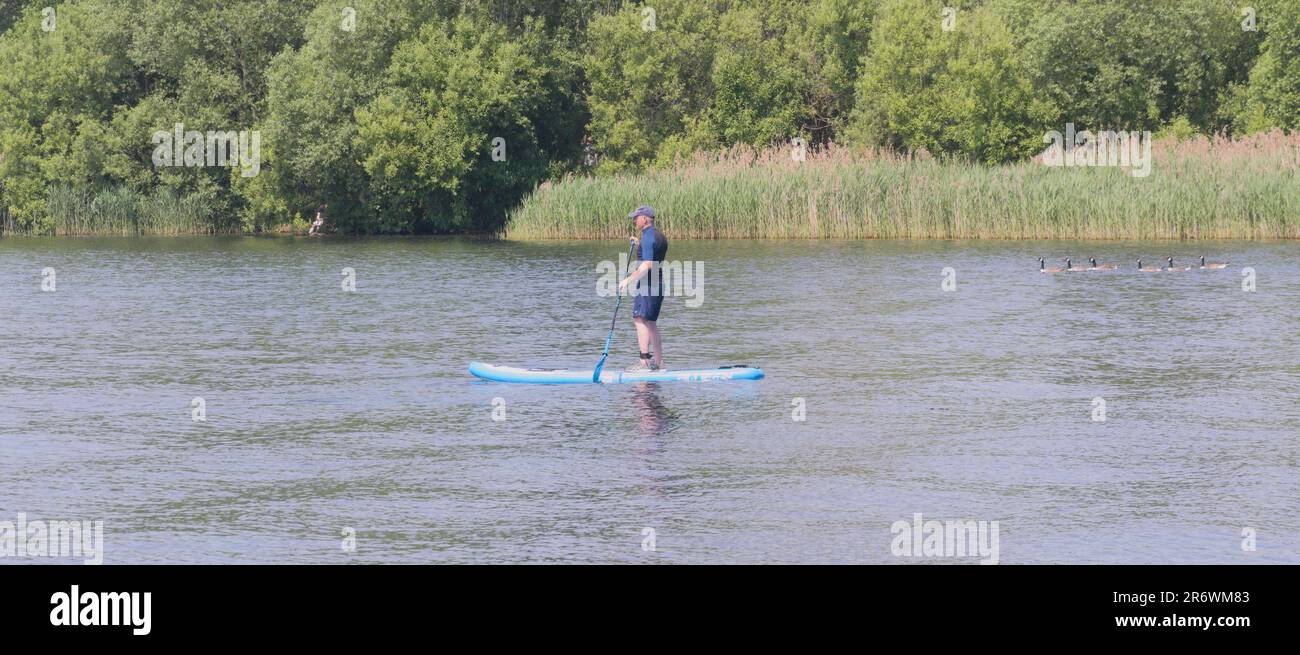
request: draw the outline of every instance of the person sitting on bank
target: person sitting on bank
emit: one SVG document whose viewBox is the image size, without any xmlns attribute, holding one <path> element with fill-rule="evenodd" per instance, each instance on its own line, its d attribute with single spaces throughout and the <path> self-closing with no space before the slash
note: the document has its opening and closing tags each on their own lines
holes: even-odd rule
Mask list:
<svg viewBox="0 0 1300 655">
<path fill-rule="evenodd" d="M 314 219 L 309 230 L 309 236 L 316 236 L 321 233 L 321 229 L 324 224 L 324 219 L 323 214 L 327 205 L 322 204 L 318 208 Z"/>
</svg>

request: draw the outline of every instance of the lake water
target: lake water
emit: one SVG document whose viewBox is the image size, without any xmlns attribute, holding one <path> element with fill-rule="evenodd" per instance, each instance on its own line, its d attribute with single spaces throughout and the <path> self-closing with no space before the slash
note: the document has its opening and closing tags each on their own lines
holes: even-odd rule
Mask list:
<svg viewBox="0 0 1300 655">
<path fill-rule="evenodd" d="M 545 386 L 483 383 L 465 372 L 471 359 L 509 365 L 592 367 L 602 347 L 614 300 L 596 294 L 596 265 L 626 251 L 620 242 L 503 242 L 464 239 L 159 238 L 155 239 L 0 239 L 0 519 L 104 520 L 106 563 L 402 562 L 855 563 L 974 562 L 973 558 L 899 557 L 891 551 L 892 523 L 914 519 L 998 521 L 1001 563 L 1300 563 L 1300 243 L 836 242 L 674 241 L 669 257 L 705 263 L 700 307 L 670 297 L 660 321 L 669 366 L 761 365 L 768 378 L 755 382 Z M 1232 262 L 1228 270 L 1142 274 L 1134 260 L 1192 262 L 1201 254 Z M 1116 272 L 1042 275 L 1038 256 L 1122 263 Z M 609 367 L 636 361 L 630 307 L 624 303 Z M 1255 269 L 1255 292 L 1243 291 L 1243 266 Z M 344 268 L 355 270 L 356 292 L 341 289 Z M 46 267 L 54 269 L 55 291 L 42 291 Z M 945 266 L 953 268 L 955 290 L 942 290 Z M 193 421 L 195 398 L 202 398 L 206 421 Z M 355 551 L 344 550 L 345 530 L 355 531 Z M 1243 551 L 1244 529 L 1257 548 Z"/>
</svg>

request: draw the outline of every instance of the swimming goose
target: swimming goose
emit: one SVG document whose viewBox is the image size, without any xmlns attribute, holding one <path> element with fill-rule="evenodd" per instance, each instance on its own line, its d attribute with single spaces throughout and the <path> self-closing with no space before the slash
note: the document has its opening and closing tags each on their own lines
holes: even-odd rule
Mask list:
<svg viewBox="0 0 1300 655">
<path fill-rule="evenodd" d="M 1039 258 L 1040 264 L 1040 273 L 1058 273 L 1063 271 L 1064 269 L 1057 267 L 1045 267 L 1045 259 L 1041 257 Z"/>
<path fill-rule="evenodd" d="M 1067 258 L 1066 261 L 1066 270 L 1070 272 L 1080 272 L 1089 270 L 1085 267 L 1081 266 L 1075 266 L 1071 264 L 1071 259 Z"/>
<path fill-rule="evenodd" d="M 1137 262 L 1139 272 L 1162 272 L 1164 269 L 1157 267 L 1142 267 L 1142 260 L 1139 259 Z"/>
<path fill-rule="evenodd" d="M 1180 272 L 1189 271 L 1191 267 L 1182 266 L 1178 267 L 1174 266 L 1172 257 L 1167 258 L 1168 264 L 1167 271 L 1174 272 Z"/>
<path fill-rule="evenodd" d="M 1101 271 L 1118 270 L 1118 264 L 1106 264 L 1098 265 L 1095 258 L 1090 258 L 1091 267 L 1087 270 L 1094 271 Z"/>
<path fill-rule="evenodd" d="M 1228 263 L 1226 262 L 1206 262 L 1205 257 L 1201 255 L 1200 260 L 1200 269 L 1223 269 L 1227 267 Z"/>
</svg>

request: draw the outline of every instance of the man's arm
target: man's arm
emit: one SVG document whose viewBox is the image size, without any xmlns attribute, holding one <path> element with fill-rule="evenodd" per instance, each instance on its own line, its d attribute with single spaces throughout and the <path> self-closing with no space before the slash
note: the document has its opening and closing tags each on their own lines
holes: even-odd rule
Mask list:
<svg viewBox="0 0 1300 655">
<path fill-rule="evenodd" d="M 653 267 L 654 261 L 643 261 L 632 273 L 620 283 L 620 290 L 624 289 L 630 284 L 641 278 L 643 276 Z"/>
</svg>

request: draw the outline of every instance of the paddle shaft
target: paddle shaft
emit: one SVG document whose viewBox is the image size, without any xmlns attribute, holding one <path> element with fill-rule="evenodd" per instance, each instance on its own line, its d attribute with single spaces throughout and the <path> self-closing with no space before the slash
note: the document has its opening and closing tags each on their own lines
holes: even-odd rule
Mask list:
<svg viewBox="0 0 1300 655">
<path fill-rule="evenodd" d="M 600 375 L 604 364 L 608 356 L 614 332 L 617 317 L 621 304 L 623 294 L 616 289 L 617 298 L 615 310 L 611 319 L 611 323 L 601 358 L 593 371 L 593 377 L 592 382 L 599 382 Z M 630 268 L 635 246 L 635 241 L 629 246 L 629 268 Z"/>
</svg>

